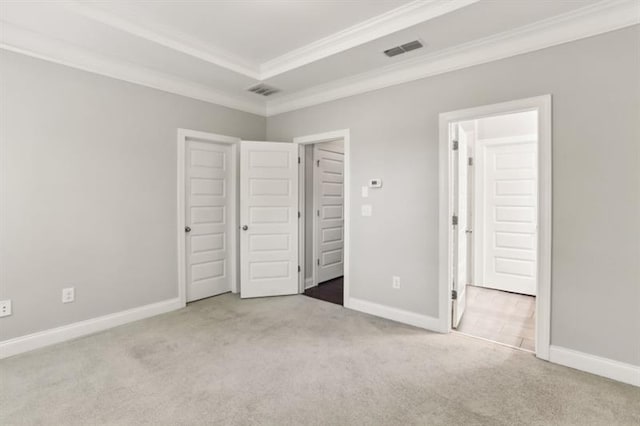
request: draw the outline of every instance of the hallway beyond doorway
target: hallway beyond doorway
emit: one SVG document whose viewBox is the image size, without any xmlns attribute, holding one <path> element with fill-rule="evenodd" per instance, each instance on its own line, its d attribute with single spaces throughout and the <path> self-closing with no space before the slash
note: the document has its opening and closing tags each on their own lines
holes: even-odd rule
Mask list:
<svg viewBox="0 0 640 426">
<path fill-rule="evenodd" d="M 535 297 L 469 285 L 467 289 L 467 305 L 465 313 L 457 330 L 462 333 L 494 341 L 500 343 L 530 351 L 535 351 L 534 339 L 535 333 Z"/>
</svg>

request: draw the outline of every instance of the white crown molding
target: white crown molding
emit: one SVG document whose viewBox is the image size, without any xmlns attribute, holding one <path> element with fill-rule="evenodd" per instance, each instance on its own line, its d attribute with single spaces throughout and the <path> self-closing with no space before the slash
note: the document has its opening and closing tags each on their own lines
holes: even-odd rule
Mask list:
<svg viewBox="0 0 640 426">
<path fill-rule="evenodd" d="M 407 4 L 338 32 L 261 64 L 260 69 L 260 78 L 264 80 L 336 54 L 399 31 L 446 14 L 475 3 L 480 0 L 435 0 L 427 2 L 423 0 L 416 0 Z"/>
<path fill-rule="evenodd" d="M 98 55 L 88 50 L 41 35 L 5 22 L 0 24 L 0 48 L 133 83 L 227 107 L 263 116 L 271 116 L 448 72 L 546 48 L 640 23 L 640 4 L 635 0 L 607 0 L 561 15 L 428 55 L 418 57 L 389 66 L 268 100 L 247 98 L 219 91 L 198 83 L 129 63 Z"/>
<path fill-rule="evenodd" d="M 265 115 L 265 105 L 262 99 L 251 100 L 214 90 L 206 86 L 140 66 L 98 55 L 85 49 L 52 39 L 7 23 L 0 21 L 0 48 L 94 73 L 179 95 L 263 116 Z"/>
<path fill-rule="evenodd" d="M 271 116 L 412 81 L 526 53 L 619 29 L 640 23 L 640 3 L 636 0 L 606 0 L 571 12 L 498 34 L 438 52 L 408 60 L 386 67 L 296 92 L 267 101 L 267 116 Z"/>
<path fill-rule="evenodd" d="M 172 29 L 167 28 L 149 20 L 140 15 L 136 17 L 137 23 L 101 9 L 94 4 L 76 1 L 59 3 L 68 10 L 82 16 L 129 34 L 199 59 L 209 63 L 257 80 L 262 79 L 258 72 L 259 66 L 249 62 L 231 53 L 216 49 L 195 38 Z"/>
<path fill-rule="evenodd" d="M 202 41 L 172 29 L 166 28 L 139 15 L 135 17 L 135 22 L 101 9 L 94 4 L 76 1 L 61 3 L 67 9 L 77 14 L 146 40 L 257 80 L 264 80 L 393 33 L 448 13 L 477 2 L 478 0 L 415 0 L 407 4 L 297 49 L 259 65 L 251 63 L 236 55 L 213 48 Z"/>
</svg>

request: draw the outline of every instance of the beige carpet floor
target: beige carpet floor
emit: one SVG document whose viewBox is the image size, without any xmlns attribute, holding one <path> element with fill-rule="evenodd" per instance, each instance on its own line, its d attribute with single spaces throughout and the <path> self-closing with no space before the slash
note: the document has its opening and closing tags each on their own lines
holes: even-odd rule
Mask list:
<svg viewBox="0 0 640 426">
<path fill-rule="evenodd" d="M 191 304 L 185 309 L 0 361 L 0 425 L 13 425 L 351 425 L 640 425 L 640 389 L 536 359 L 529 353 L 460 335 L 440 335 L 345 309 L 340 306 L 301 296 L 244 300 L 229 294 Z"/>
</svg>

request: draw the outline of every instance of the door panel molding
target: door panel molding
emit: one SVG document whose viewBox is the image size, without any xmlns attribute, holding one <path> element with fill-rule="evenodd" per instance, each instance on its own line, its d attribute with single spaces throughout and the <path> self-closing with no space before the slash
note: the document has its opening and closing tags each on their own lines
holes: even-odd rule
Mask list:
<svg viewBox="0 0 640 426">
<path fill-rule="evenodd" d="M 342 276 L 344 272 L 343 256 L 344 252 L 344 161 L 344 146 L 336 141 L 317 143 L 313 145 L 314 154 L 313 177 L 314 190 L 313 199 L 314 210 L 320 213 L 313 216 L 314 220 L 313 228 L 314 232 L 314 268 L 316 272 L 314 276 L 314 285 Z M 324 240 L 328 235 L 325 231 L 331 231 L 332 229 L 334 237 Z M 339 238 L 335 239 L 336 230 L 339 230 Z M 338 254 L 341 260 L 335 259 Z M 332 253 L 331 257 L 326 255 Z"/>
<path fill-rule="evenodd" d="M 232 284 L 231 291 L 237 294 L 238 290 L 237 273 L 237 228 L 237 183 L 237 146 L 240 141 L 239 138 L 188 129 L 178 128 L 177 133 L 177 227 L 176 233 L 177 237 L 178 265 L 178 299 L 182 307 L 187 305 L 187 260 L 185 230 L 186 224 L 186 194 L 187 150 L 189 141 L 194 141 L 207 143 L 226 144 L 230 145 L 230 156 L 229 163 L 231 179 L 229 183 L 228 208 L 227 217 L 230 223 L 229 244 L 229 271 L 230 279 Z M 214 154 L 201 158 L 203 164 L 216 164 L 220 159 Z M 203 215 L 217 213 L 213 211 L 201 211 Z"/>
<path fill-rule="evenodd" d="M 298 233 L 298 175 L 297 146 L 290 143 L 261 141 L 241 141 L 240 146 L 240 214 L 242 228 L 240 238 L 240 273 L 241 285 L 240 293 L 242 298 L 298 294 L 298 275 L 299 255 L 297 247 Z"/>
<path fill-rule="evenodd" d="M 537 188 L 534 184 L 538 179 L 535 167 L 537 160 L 537 135 L 533 134 L 496 139 L 480 139 L 476 141 L 476 158 L 474 171 L 476 184 L 475 199 L 476 212 L 474 228 L 475 278 L 474 284 L 478 286 L 536 296 L 535 268 L 537 250 L 536 241 L 537 210 L 536 205 Z M 499 168 L 498 163 L 501 158 L 505 167 Z"/>
</svg>

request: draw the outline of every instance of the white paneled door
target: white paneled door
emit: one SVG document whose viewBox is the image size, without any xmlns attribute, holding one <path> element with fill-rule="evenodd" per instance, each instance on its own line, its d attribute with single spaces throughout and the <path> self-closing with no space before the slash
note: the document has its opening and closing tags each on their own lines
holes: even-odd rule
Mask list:
<svg viewBox="0 0 640 426">
<path fill-rule="evenodd" d="M 186 158 L 186 216 L 186 301 L 192 301 L 231 291 L 232 287 L 231 259 L 232 253 L 230 247 L 233 230 L 230 216 L 230 204 L 234 198 L 232 192 L 233 186 L 231 145 L 188 140 Z"/>
<path fill-rule="evenodd" d="M 344 244 L 344 150 L 342 141 L 314 144 L 314 186 L 316 217 L 316 260 L 317 282 L 321 283 L 342 276 L 344 268 L 343 258 Z"/>
<path fill-rule="evenodd" d="M 241 298 L 298 294 L 298 146 L 292 143 L 260 142 L 242 141 L 241 145 L 240 164 L 240 198 L 241 292 Z"/>
<path fill-rule="evenodd" d="M 477 285 L 513 292 L 531 295 L 536 295 L 537 211 L 537 142 L 535 136 L 495 141 L 479 141 L 479 153 L 477 167 L 478 201 L 478 232 L 476 236 L 479 250 Z"/>
<path fill-rule="evenodd" d="M 452 327 L 457 328 L 466 308 L 466 291 L 468 279 L 468 259 L 467 254 L 468 246 L 467 241 L 468 219 L 468 138 L 466 132 L 459 126 L 457 140 L 457 149 L 454 157 L 455 161 L 454 170 L 456 174 L 455 179 L 455 204 L 454 209 L 457 220 L 457 224 L 455 227 L 454 238 L 456 239 L 454 257 L 454 276 L 453 289 L 455 293 L 455 297 L 452 301 L 453 306 Z"/>
</svg>

